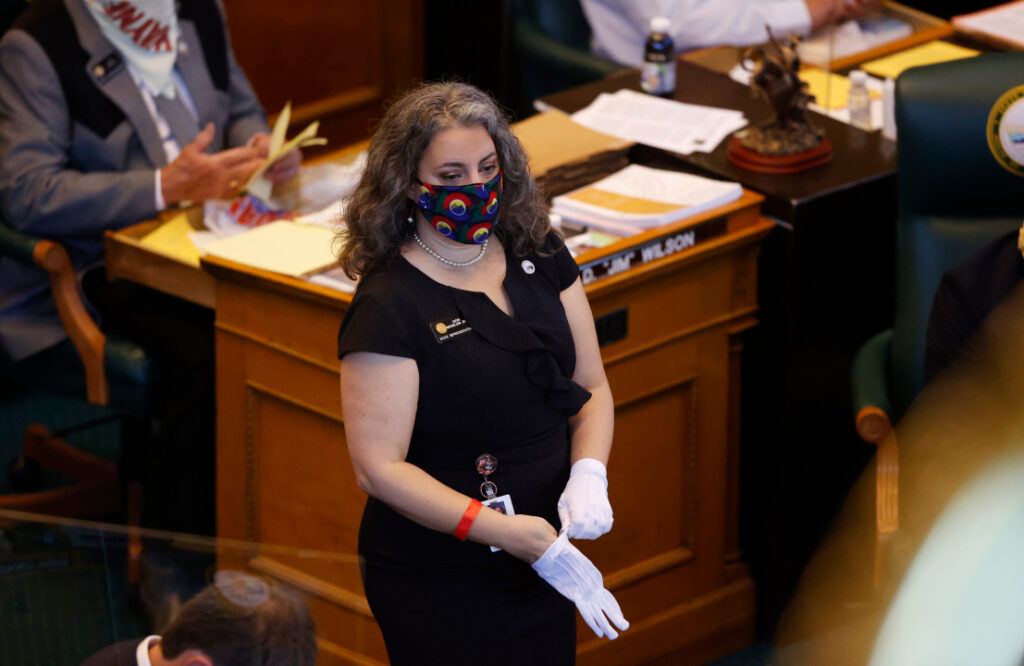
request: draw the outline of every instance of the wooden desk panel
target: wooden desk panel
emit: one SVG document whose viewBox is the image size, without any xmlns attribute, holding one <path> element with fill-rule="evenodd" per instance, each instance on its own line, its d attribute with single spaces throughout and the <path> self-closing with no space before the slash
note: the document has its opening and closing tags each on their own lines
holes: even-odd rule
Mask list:
<svg viewBox="0 0 1024 666">
<path fill-rule="evenodd" d="M 616 516 L 615 529 L 599 541 L 578 543 L 602 570 L 633 626 L 615 642 L 597 638 L 579 621 L 579 663 L 584 664 L 638 663 L 670 654 L 684 664 L 735 652 L 753 639 L 754 587 L 736 551 L 735 532 L 737 455 L 730 424 L 738 421 L 738 379 L 742 332 L 755 323 L 757 243 L 773 226 L 756 217 L 720 237 L 629 272 L 592 283 L 586 290 L 596 317 L 624 307 L 629 311 L 629 337 L 602 349 L 615 401 L 616 434 L 610 469 L 610 493 Z M 365 496 L 356 487 L 346 448 L 338 386 L 335 336 L 350 296 L 209 257 L 203 264 L 217 281 L 218 519 L 220 536 L 354 555 Z M 300 557 L 253 553 L 245 557 L 222 554 L 221 566 L 246 566 L 305 590 L 321 639 L 321 663 L 374 664 L 387 662 L 383 643 L 367 605 L 353 561 L 305 561 Z"/>
</svg>

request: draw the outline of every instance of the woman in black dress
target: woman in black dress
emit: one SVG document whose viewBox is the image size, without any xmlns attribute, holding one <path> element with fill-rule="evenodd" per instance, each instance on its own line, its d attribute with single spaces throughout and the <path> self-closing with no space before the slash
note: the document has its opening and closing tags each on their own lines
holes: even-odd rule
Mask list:
<svg viewBox="0 0 1024 666">
<path fill-rule="evenodd" d="M 612 527 L 605 468 L 612 441 L 613 409 L 590 311 L 574 260 L 549 226 L 546 208 L 529 174 L 525 154 L 493 99 L 470 85 L 447 83 L 422 85 L 391 106 L 371 142 L 366 167 L 356 191 L 348 199 L 340 263 L 360 284 L 339 331 L 343 409 L 348 447 L 360 487 L 369 494 L 360 530 L 359 545 L 365 590 L 394 664 L 572 664 L 575 652 L 574 604 L 599 637 L 629 627 L 597 570 L 567 539 L 598 537 Z M 481 509 L 480 500 L 501 502 L 503 512 Z"/>
</svg>

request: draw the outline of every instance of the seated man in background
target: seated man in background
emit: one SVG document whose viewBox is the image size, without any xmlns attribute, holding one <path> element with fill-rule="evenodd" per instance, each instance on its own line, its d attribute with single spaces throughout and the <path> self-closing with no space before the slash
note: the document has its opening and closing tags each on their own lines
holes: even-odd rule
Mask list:
<svg viewBox="0 0 1024 666">
<path fill-rule="evenodd" d="M 214 416 L 212 313 L 198 307 L 126 282 L 107 283 L 102 266 L 103 232 L 147 220 L 166 207 L 236 195 L 270 148 L 265 115 L 232 52 L 222 10 L 217 0 L 184 0 L 177 11 L 174 0 L 34 0 L 0 40 L 0 201 L 6 222 L 16 229 L 62 242 L 79 272 L 86 298 L 105 331 L 137 341 L 165 367 L 157 415 L 161 427 L 144 463 L 145 522 L 152 527 L 213 534 Z M 45 274 L 34 267 L 3 260 L 0 264 L 0 353 L 16 361 L 50 351 L 65 339 Z M 277 161 L 266 174 L 273 182 L 285 182 L 297 173 L 301 158 L 296 150 Z"/>
<path fill-rule="evenodd" d="M 644 45 L 649 33 L 650 19 L 659 16 L 669 18 L 671 25 L 671 36 L 677 53 L 712 46 L 746 46 L 768 42 L 766 25 L 779 37 L 792 33 L 804 34 L 823 26 L 862 15 L 877 6 L 881 0 L 580 0 L 593 33 L 592 48 L 599 55 L 627 65 L 638 66 L 643 63 Z"/>
<path fill-rule="evenodd" d="M 934 298 L 928 325 L 924 374 L 926 384 L 964 355 L 968 355 L 972 340 L 986 318 L 1024 278 L 1024 257 L 1019 246 L 1021 233 L 1016 231 L 1000 237 L 945 273 Z"/>
<path fill-rule="evenodd" d="M 120 642 L 103 649 L 85 661 L 81 666 L 314 666 L 317 653 L 315 625 L 302 601 L 278 584 L 238 572 L 222 571 L 215 576 L 215 582 L 185 604 L 160 635 Z"/>
</svg>

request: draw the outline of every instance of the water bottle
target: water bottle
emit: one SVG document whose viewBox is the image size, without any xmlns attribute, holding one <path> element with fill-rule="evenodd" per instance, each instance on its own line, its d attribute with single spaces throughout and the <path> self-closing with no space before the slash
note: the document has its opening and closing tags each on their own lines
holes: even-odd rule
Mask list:
<svg viewBox="0 0 1024 666">
<path fill-rule="evenodd" d="M 867 73 L 861 70 L 855 70 L 849 73 L 850 84 L 847 103 L 851 124 L 861 129 L 872 130 L 871 119 L 871 102 L 867 85 Z"/>
<path fill-rule="evenodd" d="M 666 17 L 655 17 L 650 20 L 650 34 L 645 45 L 644 63 L 641 72 L 641 86 L 645 92 L 656 95 L 671 97 L 675 89 L 675 57 L 673 41 L 669 35 L 670 23 Z"/>
</svg>

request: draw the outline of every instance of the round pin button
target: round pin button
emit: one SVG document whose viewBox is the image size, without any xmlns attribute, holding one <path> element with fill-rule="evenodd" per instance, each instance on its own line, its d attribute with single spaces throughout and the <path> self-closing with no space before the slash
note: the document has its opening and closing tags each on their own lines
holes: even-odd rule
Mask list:
<svg viewBox="0 0 1024 666">
<path fill-rule="evenodd" d="M 486 477 L 493 473 L 497 467 L 497 458 L 490 454 L 481 454 L 476 460 L 476 469 L 478 473 Z"/>
<path fill-rule="evenodd" d="M 521 265 L 523 270 L 527 275 L 531 275 L 535 272 L 536 268 L 532 261 L 528 260 L 524 260 Z"/>
</svg>

